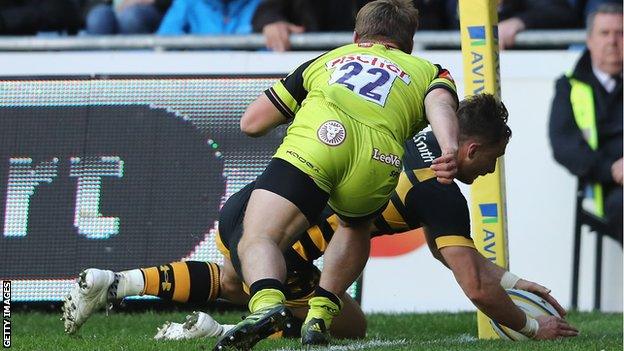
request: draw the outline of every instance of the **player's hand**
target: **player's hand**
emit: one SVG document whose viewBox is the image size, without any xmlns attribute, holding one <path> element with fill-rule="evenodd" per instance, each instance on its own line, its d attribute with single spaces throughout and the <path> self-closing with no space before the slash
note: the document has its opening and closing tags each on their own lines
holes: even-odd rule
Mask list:
<svg viewBox="0 0 624 351">
<path fill-rule="evenodd" d="M 562 317 L 567 314 L 566 310 L 561 306 L 555 298 L 550 295 L 551 290 L 537 283 L 522 279 L 520 279 L 514 286 L 515 290 L 516 289 L 527 291 L 535 294 L 541 297 L 552 305 Z"/>
<path fill-rule="evenodd" d="M 440 183 L 445 184 L 451 184 L 457 172 L 457 156 L 456 152 L 454 153 L 447 153 L 433 160 L 430 167 L 435 173 L 437 179 Z"/>
<path fill-rule="evenodd" d="M 304 27 L 295 25 L 284 21 L 280 21 L 268 24 L 263 27 L 263 33 L 265 40 L 266 47 L 273 51 L 282 52 L 290 49 L 289 35 L 292 33 L 302 33 L 305 31 Z"/>
<path fill-rule="evenodd" d="M 562 318 L 554 316 L 540 316 L 535 318 L 537 319 L 539 325 L 539 329 L 533 338 L 538 340 L 542 340 L 555 339 L 563 337 L 573 337 L 578 335 L 579 331 Z"/>
</svg>

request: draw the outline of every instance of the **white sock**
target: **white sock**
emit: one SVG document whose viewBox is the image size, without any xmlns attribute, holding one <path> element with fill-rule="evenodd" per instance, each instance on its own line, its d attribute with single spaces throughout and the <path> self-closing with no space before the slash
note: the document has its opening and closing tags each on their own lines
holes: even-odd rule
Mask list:
<svg viewBox="0 0 624 351">
<path fill-rule="evenodd" d="M 117 298 L 123 298 L 129 296 L 135 296 L 140 295 L 144 290 L 144 280 L 143 275 L 140 269 L 135 269 L 115 273 L 119 277 L 119 281 L 116 293 L 117 293 Z"/>
</svg>

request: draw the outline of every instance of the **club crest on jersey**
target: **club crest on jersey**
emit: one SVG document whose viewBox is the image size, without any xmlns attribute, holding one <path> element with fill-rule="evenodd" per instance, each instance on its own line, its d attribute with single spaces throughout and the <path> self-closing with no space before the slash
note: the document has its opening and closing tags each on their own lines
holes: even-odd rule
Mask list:
<svg viewBox="0 0 624 351">
<path fill-rule="evenodd" d="M 340 122 L 333 120 L 324 123 L 318 128 L 317 133 L 317 137 L 324 143 L 331 146 L 337 146 L 341 144 L 345 140 L 346 136 L 346 130 Z"/>
</svg>

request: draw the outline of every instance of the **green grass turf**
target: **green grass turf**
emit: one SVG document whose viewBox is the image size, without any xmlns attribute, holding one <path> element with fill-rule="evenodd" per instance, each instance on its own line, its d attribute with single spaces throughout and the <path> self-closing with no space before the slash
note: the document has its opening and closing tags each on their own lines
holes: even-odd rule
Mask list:
<svg viewBox="0 0 624 351">
<path fill-rule="evenodd" d="M 368 316 L 369 326 L 367 338 L 356 343 L 337 340 L 329 350 L 536 350 L 622 350 L 623 315 L 619 313 L 614 314 L 596 313 L 571 313 L 567 319 L 581 330 L 581 336 L 571 339 L 543 342 L 508 342 L 497 340 L 476 340 L 476 317 L 474 313 L 436 313 L 432 314 L 373 314 Z M 154 350 L 212 350 L 215 339 L 158 342 L 152 339 L 157 327 L 167 320 L 182 322 L 187 312 L 176 312 L 112 313 L 108 316 L 96 314 L 84 325 L 77 336 L 64 335 L 60 314 L 33 312 L 13 312 L 12 317 L 12 350 L 126 350 L 131 351 Z M 253 350 L 299 350 L 299 345 L 296 340 L 269 340 L 260 342 Z M 220 322 L 233 323 L 240 320 L 240 311 L 214 316 Z"/>
</svg>

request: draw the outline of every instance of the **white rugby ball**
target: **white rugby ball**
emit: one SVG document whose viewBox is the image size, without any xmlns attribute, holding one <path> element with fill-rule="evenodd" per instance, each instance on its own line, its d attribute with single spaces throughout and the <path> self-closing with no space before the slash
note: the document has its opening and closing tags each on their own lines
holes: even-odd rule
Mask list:
<svg viewBox="0 0 624 351">
<path fill-rule="evenodd" d="M 556 316 L 560 317 L 559 313 L 556 310 L 550 303 L 537 295 L 523 290 L 511 289 L 507 289 L 506 292 L 514 303 L 523 311 L 528 315 L 534 318 L 546 315 Z M 524 335 L 493 320 L 489 320 L 495 332 L 499 335 L 501 339 L 517 341 L 530 339 Z"/>
</svg>

